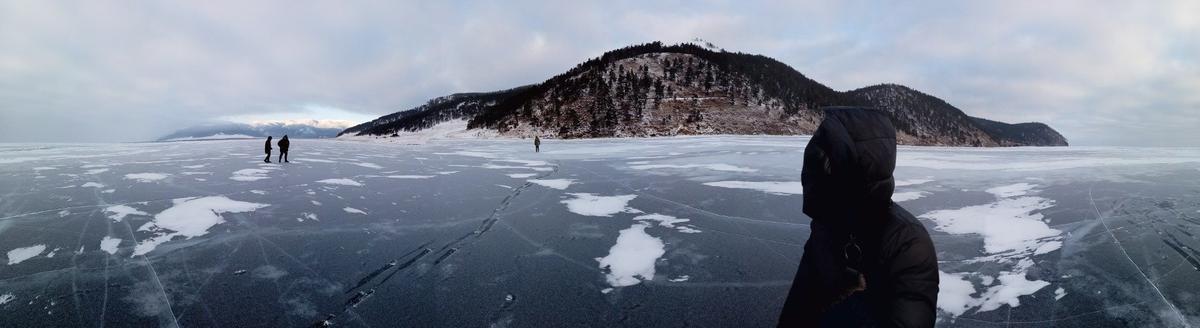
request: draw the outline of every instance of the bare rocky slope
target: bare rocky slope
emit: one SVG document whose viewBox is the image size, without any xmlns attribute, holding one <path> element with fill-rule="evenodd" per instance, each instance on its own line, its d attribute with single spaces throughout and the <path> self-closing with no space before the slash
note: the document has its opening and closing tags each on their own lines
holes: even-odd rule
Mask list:
<svg viewBox="0 0 1200 328">
<path fill-rule="evenodd" d="M 728 52 L 692 44 L 666 45 L 656 42 L 613 50 L 540 83 L 497 92 L 457 94 L 434 99 L 419 107 L 395 113 L 345 130 L 340 134 L 388 136 L 403 131 L 416 131 L 453 119 L 470 119 L 469 128 L 496 129 L 501 135 L 516 136 L 540 135 L 563 138 L 665 136 L 701 134 L 759 134 L 788 135 L 813 133 L 822 118 L 821 106 L 876 106 L 892 115 L 901 144 L 961 146 L 1066 146 L 1068 141 L 1049 127 L 1040 123 L 1009 124 L 972 117 L 940 99 L 903 86 L 887 84 L 840 92 L 812 80 L 785 64 L 765 56 Z"/>
</svg>

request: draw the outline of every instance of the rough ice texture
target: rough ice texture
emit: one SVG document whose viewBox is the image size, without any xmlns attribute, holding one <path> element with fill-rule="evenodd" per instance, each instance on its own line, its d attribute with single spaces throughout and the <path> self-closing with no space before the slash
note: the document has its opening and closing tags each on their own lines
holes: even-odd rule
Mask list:
<svg viewBox="0 0 1200 328">
<path fill-rule="evenodd" d="M 237 201 L 222 196 L 209 196 L 209 197 L 177 199 L 173 206 L 155 215 L 154 220 L 142 226 L 137 230 L 154 232 L 155 236 L 143 240 L 134 248 L 133 256 L 143 255 L 151 251 L 159 245 L 176 237 L 192 238 L 206 234 L 211 227 L 224 222 L 224 219 L 218 214 L 227 213 L 237 213 L 250 212 L 269 205 L 265 204 Z"/>
<path fill-rule="evenodd" d="M 620 231 L 615 245 L 611 247 L 607 256 L 596 259 L 601 269 L 606 271 L 606 280 L 612 287 L 621 287 L 635 285 L 644 280 L 652 280 L 655 273 L 655 265 L 657 261 L 665 252 L 663 242 L 658 238 L 649 235 L 644 231 L 649 225 L 645 223 L 637 223 L 628 228 Z"/>
<path fill-rule="evenodd" d="M 136 173 L 132 174 L 126 174 L 124 179 L 134 180 L 140 182 L 153 182 L 165 179 L 169 176 L 169 174 L 161 173 Z"/>
<path fill-rule="evenodd" d="M 798 195 L 803 194 L 803 187 L 800 181 L 719 181 L 703 183 L 705 185 L 717 187 L 739 189 L 747 189 L 756 190 L 776 195 Z"/>
<path fill-rule="evenodd" d="M 18 248 L 11 250 L 7 253 L 8 265 L 14 265 L 39 255 L 46 250 L 46 245 L 39 244 L 31 246 Z"/>
<path fill-rule="evenodd" d="M 329 179 L 319 180 L 315 182 L 326 184 L 340 185 L 351 186 L 363 186 L 362 184 L 354 180 L 341 178 L 335 179 Z"/>
<path fill-rule="evenodd" d="M 104 251 L 110 254 L 114 254 L 118 251 L 118 247 L 122 239 L 117 238 L 113 238 L 109 236 L 105 236 L 100 242 L 99 248 Z"/>
<path fill-rule="evenodd" d="M 104 211 L 110 219 L 116 222 L 121 222 L 126 216 L 131 215 L 140 215 L 147 216 L 150 214 L 136 209 L 127 205 L 113 205 L 115 206 L 110 206 L 104 209 Z"/>
<path fill-rule="evenodd" d="M 629 167 L 633 169 L 640 170 L 661 169 L 666 168 L 683 169 L 700 168 L 717 171 L 738 172 L 756 172 L 759 170 L 755 169 L 742 167 L 726 164 L 686 164 L 682 165 L 666 164 L 648 164 L 646 165 L 636 165 Z"/>
<path fill-rule="evenodd" d="M 542 186 L 546 187 L 560 190 L 564 190 L 568 188 L 575 180 L 571 179 L 530 179 L 529 182 Z"/>
<path fill-rule="evenodd" d="M 568 211 L 578 214 L 588 216 L 597 216 L 608 217 L 618 213 L 627 212 L 633 212 L 637 210 L 627 207 L 628 202 L 636 198 L 636 195 L 600 196 L 588 193 L 567 193 L 575 198 L 560 201 L 567 205 Z"/>
</svg>

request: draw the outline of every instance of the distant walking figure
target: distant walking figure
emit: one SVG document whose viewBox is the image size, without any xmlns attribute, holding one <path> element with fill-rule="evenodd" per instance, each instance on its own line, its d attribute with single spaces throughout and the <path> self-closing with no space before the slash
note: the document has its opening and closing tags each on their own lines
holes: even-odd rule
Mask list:
<svg viewBox="0 0 1200 328">
<path fill-rule="evenodd" d="M 270 159 L 272 147 L 271 144 L 272 138 L 273 137 L 269 136 L 268 137 L 265 144 L 265 149 L 266 157 L 264 158 L 264 162 L 269 163 L 270 163 Z"/>
<path fill-rule="evenodd" d="M 540 138 L 539 136 L 535 136 L 534 142 L 535 148 L 535 152 L 540 152 L 540 145 L 541 143 Z"/>
<path fill-rule="evenodd" d="M 278 142 L 279 150 L 280 148 L 279 158 L 276 162 L 283 162 L 288 163 L 288 151 L 290 143 L 287 135 L 284 135 Z"/>
</svg>

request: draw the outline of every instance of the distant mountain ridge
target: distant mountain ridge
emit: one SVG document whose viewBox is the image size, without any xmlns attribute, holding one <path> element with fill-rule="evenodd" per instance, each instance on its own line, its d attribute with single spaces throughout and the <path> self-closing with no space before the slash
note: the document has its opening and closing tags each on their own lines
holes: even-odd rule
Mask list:
<svg viewBox="0 0 1200 328">
<path fill-rule="evenodd" d="M 941 99 L 901 85 L 884 84 L 840 92 L 808 78 L 785 64 L 765 56 L 729 52 L 692 44 L 666 45 L 655 42 L 613 50 L 540 83 L 496 92 L 457 94 L 436 98 L 419 107 L 391 114 L 346 130 L 338 135 L 390 136 L 402 131 L 418 131 L 449 120 L 469 118 L 469 128 L 496 129 L 501 135 L 514 136 L 540 135 L 567 138 L 660 136 L 703 134 L 768 134 L 779 135 L 812 134 L 824 116 L 819 108 L 826 106 L 870 106 L 889 112 L 896 126 L 899 143 L 910 145 L 977 146 L 1066 146 L 1067 140 L 1051 128 L 1041 123 L 1010 124 L 972 117 Z"/>
<path fill-rule="evenodd" d="M 286 134 L 291 138 L 329 138 L 336 137 L 342 131 L 353 124 L 349 121 L 339 120 L 281 120 L 279 121 L 261 121 L 249 123 L 217 122 L 190 127 L 176 131 L 158 139 L 159 141 L 252 138 L 264 138 L 268 136 L 279 137 Z"/>
</svg>

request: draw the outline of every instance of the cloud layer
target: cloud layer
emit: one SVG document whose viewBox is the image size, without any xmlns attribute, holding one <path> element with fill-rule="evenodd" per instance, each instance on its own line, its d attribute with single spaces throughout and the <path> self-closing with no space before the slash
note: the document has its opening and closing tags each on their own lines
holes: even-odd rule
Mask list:
<svg viewBox="0 0 1200 328">
<path fill-rule="evenodd" d="M 380 2 L 214 1 L 187 3 L 18 2 L 0 0 L 0 141 L 127 141 L 152 139 L 177 128 L 220 117 L 265 116 L 322 108 L 363 115 L 381 115 L 417 105 L 430 98 L 455 92 L 491 90 L 538 82 L 610 49 L 653 40 L 676 42 L 702 37 L 726 49 L 771 56 L 836 89 L 844 90 L 885 82 L 905 84 L 940 97 L 971 114 L 1010 122 L 1039 121 L 1051 124 L 1076 144 L 1151 145 L 1200 145 L 1200 62 L 1200 3 L 1194 1 L 884 2 L 751 3 L 730 1 L 641 3 L 636 1 L 556 2 Z"/>
</svg>

